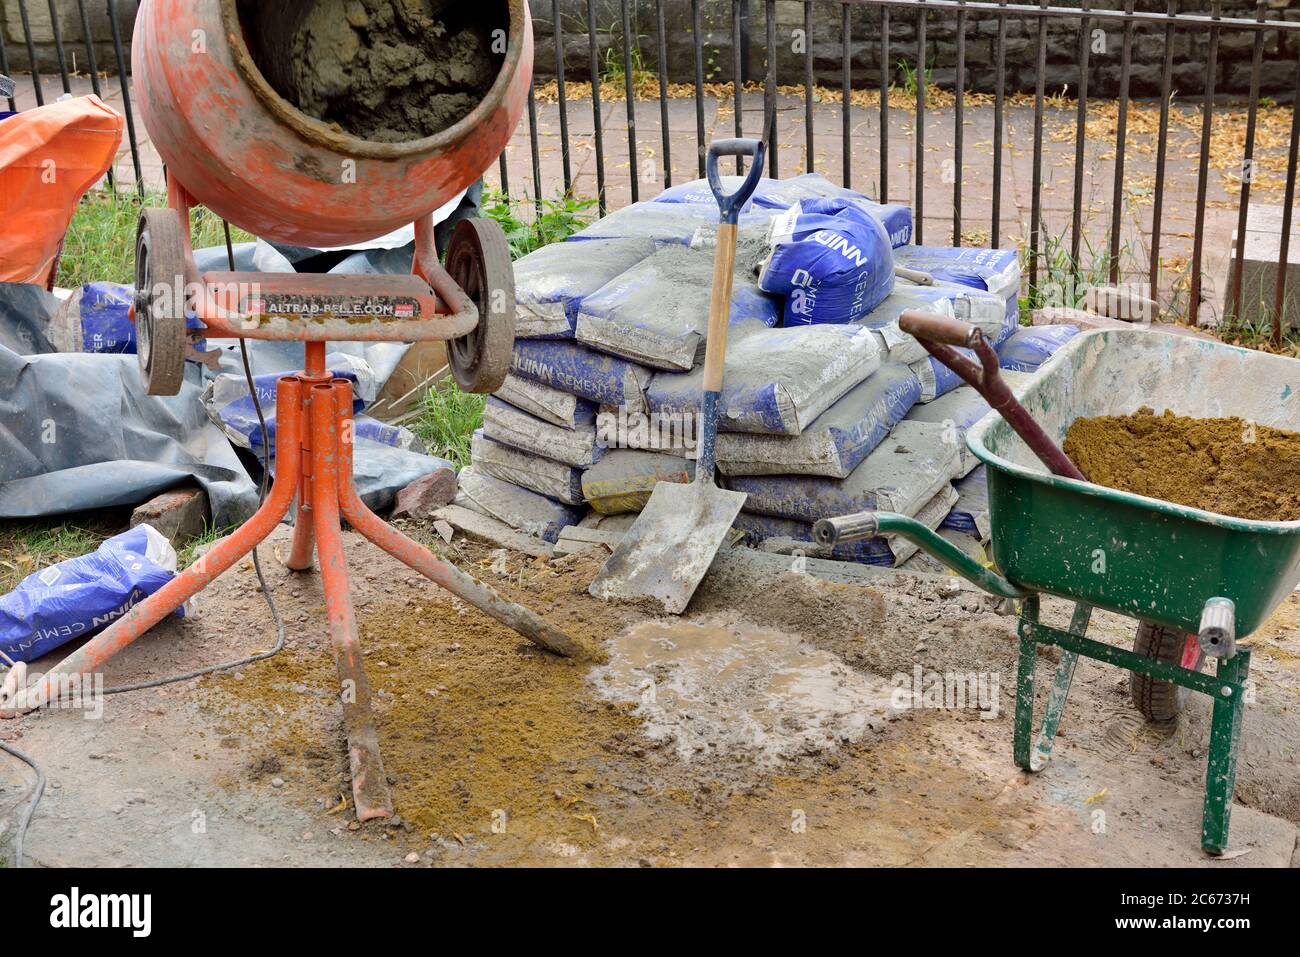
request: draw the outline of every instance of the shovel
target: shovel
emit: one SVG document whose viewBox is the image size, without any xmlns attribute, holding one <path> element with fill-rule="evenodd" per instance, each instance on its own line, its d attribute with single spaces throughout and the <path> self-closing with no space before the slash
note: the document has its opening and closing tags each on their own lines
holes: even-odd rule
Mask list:
<svg viewBox="0 0 1300 957">
<path fill-rule="evenodd" d="M 691 484 L 657 483 L 648 503 L 590 586 L 589 593 L 598 598 L 657 601 L 668 614 L 680 614 L 685 610 L 746 500 L 746 494 L 719 489 L 714 482 L 718 404 L 722 385 L 740 212 L 755 190 L 764 170 L 765 144 L 760 140 L 730 139 L 712 142 L 707 159 L 707 177 L 721 210 L 708 325 L 703 383 L 702 423 L 695 479 Z M 724 156 L 753 157 L 749 174 L 736 194 L 725 195 L 718 170 L 718 159 Z"/>
</svg>

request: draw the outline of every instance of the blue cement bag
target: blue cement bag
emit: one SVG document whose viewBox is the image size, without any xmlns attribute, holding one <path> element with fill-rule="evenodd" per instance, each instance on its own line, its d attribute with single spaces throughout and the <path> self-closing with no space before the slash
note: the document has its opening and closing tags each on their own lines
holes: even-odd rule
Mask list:
<svg viewBox="0 0 1300 957">
<path fill-rule="evenodd" d="M 576 468 L 587 468 L 599 461 L 605 450 L 599 439 L 595 423 L 571 429 L 555 425 L 514 407 L 491 395 L 485 403 L 482 432 L 488 439 L 534 456 L 538 456 Z"/>
<path fill-rule="evenodd" d="M 107 353 L 134 354 L 136 350 L 135 326 L 128 314 L 134 298 L 134 288 L 113 283 L 96 282 L 82 286 L 79 298 L 79 310 L 82 344 L 81 351 L 89 353 Z"/>
<path fill-rule="evenodd" d="M 999 250 L 918 246 L 905 246 L 894 251 L 897 266 L 930 274 L 937 282 L 965 286 L 990 292 L 1007 300 L 1018 298 L 1019 293 L 1021 270 L 1016 250 Z"/>
<path fill-rule="evenodd" d="M 640 412 L 646 409 L 645 390 L 651 379 L 651 370 L 627 360 L 600 353 L 573 341 L 565 340 L 517 340 L 512 354 L 511 373 L 520 377 L 601 405 L 625 409 L 629 412 Z"/>
<path fill-rule="evenodd" d="M 584 299 L 577 320 L 575 338 L 594 349 L 658 369 L 689 372 L 703 358 L 710 308 L 709 296 L 703 292 L 712 286 L 715 252 L 703 249 L 672 246 L 663 248 Z M 736 267 L 729 316 L 731 326 L 752 322 L 767 327 L 776 326 L 780 317 L 781 301 L 763 292 Z"/>
<path fill-rule="evenodd" d="M 654 241 L 648 238 L 593 240 L 582 243 L 553 243 L 517 260 L 514 265 L 516 300 L 516 335 L 520 338 L 572 338 L 580 306 L 584 299 L 653 254 L 656 248 Z"/>
<path fill-rule="evenodd" d="M 785 325 L 857 322 L 888 297 L 894 286 L 894 258 L 888 234 L 880 221 L 849 199 L 806 199 L 773 221 L 770 237 L 772 253 L 760 276 L 760 286 L 764 291 L 786 296 Z"/>
<path fill-rule="evenodd" d="M 786 179 L 762 178 L 752 197 L 742 209 L 742 215 L 767 211 L 786 211 L 803 200 L 838 198 L 850 199 L 861 208 L 872 214 L 883 224 L 893 246 L 905 245 L 911 241 L 913 226 L 911 209 L 902 205 L 876 203 L 863 194 L 834 185 L 820 174 L 812 173 Z M 651 202 L 700 205 L 716 208 L 717 202 L 706 179 L 700 179 L 665 190 Z M 723 176 L 723 188 L 729 193 L 737 192 L 743 180 L 741 176 Z"/>
<path fill-rule="evenodd" d="M 940 527 L 964 533 L 982 540 L 987 536 L 990 528 L 988 518 L 987 467 L 981 464 L 965 477 L 954 484 L 959 498 Z"/>
<path fill-rule="evenodd" d="M 735 342 L 729 344 L 725 362 L 724 379 L 718 410 L 719 429 L 723 431 L 798 435 L 837 400 L 876 371 L 880 366 L 879 348 L 871 331 L 854 325 L 808 325 L 789 328 L 734 329 Z M 701 410 L 703 369 L 687 373 L 660 373 L 654 377 L 646 394 L 650 411 L 660 414 L 693 414 Z"/>
<path fill-rule="evenodd" d="M 580 242 L 598 239 L 615 239 L 638 238 L 651 240 L 660 245 L 677 244 L 686 245 L 690 243 L 696 232 L 702 225 L 715 227 L 721 217 L 716 201 L 711 205 L 688 203 L 659 203 L 647 201 L 634 204 L 609 214 L 569 238 L 568 242 Z"/>
<path fill-rule="evenodd" d="M 585 510 L 567 505 L 532 491 L 481 473 L 472 465 L 460 471 L 458 476 L 459 488 L 454 503 L 501 521 L 514 528 L 552 543 L 557 542 L 561 529 L 580 522 Z"/>
<path fill-rule="evenodd" d="M 860 321 L 861 325 L 874 329 L 880 334 L 890 362 L 913 363 L 927 358 L 929 354 L 918 340 L 899 329 L 899 319 L 904 311 L 915 310 L 934 313 L 968 322 L 980 329 L 989 341 L 995 345 L 1005 339 L 1013 329 L 1008 328 L 1008 304 L 998 296 L 969 288 L 950 286 L 920 286 L 899 280 L 889 296 Z"/>
<path fill-rule="evenodd" d="M 1020 328 L 998 347 L 999 362 L 1004 369 L 1020 372 L 1034 372 L 1063 346 L 1078 334 L 1079 330 L 1076 326 L 1063 324 Z"/>
<path fill-rule="evenodd" d="M 816 475 L 844 479 L 871 453 L 919 400 L 922 385 L 907 365 L 886 364 L 849 392 L 823 413 L 800 436 L 774 436 L 739 433 L 721 433 L 717 443 L 718 468 L 726 475 Z"/>
<path fill-rule="evenodd" d="M 947 394 L 966 382 L 947 366 L 931 355 L 926 358 L 909 365 L 922 384 L 921 403 L 927 403 Z M 963 347 L 955 347 L 955 351 L 979 365 L 979 361 L 974 351 Z"/>
<path fill-rule="evenodd" d="M 149 526 L 143 524 L 103 542 L 96 551 L 50 566 L 25 578 L 14 591 L 0 598 L 0 649 L 14 661 L 31 662 L 70 641 L 85 638 L 104 629 L 145 598 L 159 590 L 176 575 L 177 555 L 165 537 Z M 183 618 L 183 608 L 174 613 Z"/>
<path fill-rule="evenodd" d="M 744 508 L 752 513 L 813 523 L 822 518 L 868 511 L 886 511 L 911 516 L 917 515 L 959 473 L 960 461 L 957 446 L 946 440 L 942 426 L 904 421 L 844 480 L 813 476 L 732 476 L 727 479 L 728 488 L 748 494 Z M 933 519 L 936 527 L 947 511 Z"/>
</svg>

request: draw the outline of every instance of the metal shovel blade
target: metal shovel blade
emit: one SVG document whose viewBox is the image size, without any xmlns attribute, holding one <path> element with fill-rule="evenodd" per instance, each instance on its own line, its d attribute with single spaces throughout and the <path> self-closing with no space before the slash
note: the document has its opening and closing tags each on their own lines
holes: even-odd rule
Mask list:
<svg viewBox="0 0 1300 957">
<path fill-rule="evenodd" d="M 658 482 L 648 503 L 588 589 L 596 598 L 629 600 L 654 599 L 670 614 L 682 614 L 745 503 L 747 494 L 719 489 L 712 482 L 696 481 L 689 484 Z"/>
</svg>

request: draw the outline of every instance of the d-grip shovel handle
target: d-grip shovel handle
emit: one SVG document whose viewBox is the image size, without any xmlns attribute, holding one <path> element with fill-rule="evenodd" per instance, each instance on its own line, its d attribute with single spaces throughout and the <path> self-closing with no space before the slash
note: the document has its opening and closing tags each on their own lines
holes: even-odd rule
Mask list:
<svg viewBox="0 0 1300 957">
<path fill-rule="evenodd" d="M 1085 477 L 1021 405 L 1000 375 L 1000 363 L 997 355 L 978 328 L 966 322 L 945 316 L 908 309 L 900 316 L 899 329 L 917 338 L 928 352 L 977 390 L 995 411 L 999 412 L 1052 473 L 1086 482 Z M 974 350 L 979 362 L 975 362 L 954 350 L 953 346 L 963 346 Z"/>
<path fill-rule="evenodd" d="M 765 144 L 762 140 L 733 138 L 718 140 L 711 143 L 707 157 L 706 170 L 710 187 L 721 208 L 721 223 L 737 225 L 740 212 L 752 196 L 762 177 L 765 160 Z M 725 156 L 753 156 L 753 161 L 750 170 L 740 188 L 734 194 L 727 194 L 724 189 L 718 169 L 718 160 Z"/>
<path fill-rule="evenodd" d="M 721 207 L 710 303 L 703 382 L 702 421 L 696 476 L 696 482 L 712 483 L 714 478 L 717 414 L 723 379 L 737 243 L 739 213 L 752 195 L 762 177 L 765 149 L 763 141 L 747 139 L 724 139 L 711 143 L 707 159 L 707 173 L 711 189 Z M 753 156 L 751 168 L 739 190 L 729 196 L 724 190 L 718 170 L 718 159 L 723 156 Z"/>
</svg>

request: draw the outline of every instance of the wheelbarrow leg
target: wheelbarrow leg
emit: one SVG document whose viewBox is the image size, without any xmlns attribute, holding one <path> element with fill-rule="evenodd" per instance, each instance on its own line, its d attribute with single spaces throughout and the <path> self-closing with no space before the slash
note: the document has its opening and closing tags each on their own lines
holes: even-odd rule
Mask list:
<svg viewBox="0 0 1300 957">
<path fill-rule="evenodd" d="M 1202 832 L 1202 847 L 1206 853 L 1216 856 L 1223 854 L 1228 845 L 1229 825 L 1245 705 L 1245 693 L 1234 690 L 1243 687 L 1249 676 L 1250 652 L 1249 648 L 1239 648 L 1235 657 L 1219 660 L 1217 676 L 1225 681 L 1224 688 L 1230 695 L 1215 695 L 1205 790 Z"/>
<path fill-rule="evenodd" d="M 1014 726 L 1013 758 L 1017 766 L 1027 771 L 1032 769 L 1031 742 L 1033 728 L 1035 684 L 1034 671 L 1037 655 L 1037 643 L 1032 634 L 1039 618 L 1039 597 L 1034 595 L 1025 599 L 1019 626 L 1019 649 Z"/>
<path fill-rule="evenodd" d="M 1028 772 L 1038 772 L 1048 763 L 1064 707 L 1066 703 L 1079 656 L 1076 652 L 1063 650 L 1046 706 L 1043 723 L 1032 751 L 1028 745 L 1033 731 L 1034 687 L 1034 665 L 1036 661 L 1037 643 L 1022 621 L 1020 659 L 1018 675 L 1015 739 L 1015 755 L 1017 765 Z M 1069 629 L 1072 634 L 1082 637 L 1086 635 L 1092 611 L 1091 606 L 1076 602 Z M 1038 606 L 1035 598 L 1032 610 L 1026 605 L 1027 622 L 1031 626 L 1037 623 Z"/>
</svg>

